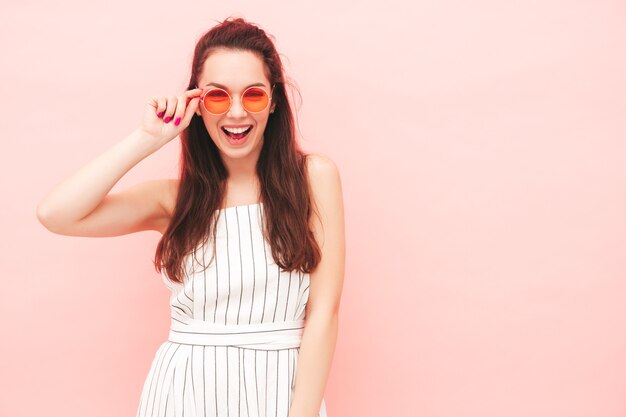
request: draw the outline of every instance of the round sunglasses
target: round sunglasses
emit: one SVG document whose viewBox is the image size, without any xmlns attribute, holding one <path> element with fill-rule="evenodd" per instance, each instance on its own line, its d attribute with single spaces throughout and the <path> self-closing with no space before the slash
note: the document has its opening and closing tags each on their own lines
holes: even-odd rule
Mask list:
<svg viewBox="0 0 626 417">
<path fill-rule="evenodd" d="M 232 99 L 229 93 L 224 89 L 216 87 L 212 87 L 205 91 L 202 95 L 200 100 L 205 110 L 209 113 L 216 115 L 220 115 L 226 113 L 232 107 Z M 275 83 L 269 95 L 265 90 L 259 87 L 249 87 L 242 93 L 240 98 L 242 105 L 246 111 L 253 113 L 257 113 L 266 109 L 271 100 Z"/>
</svg>

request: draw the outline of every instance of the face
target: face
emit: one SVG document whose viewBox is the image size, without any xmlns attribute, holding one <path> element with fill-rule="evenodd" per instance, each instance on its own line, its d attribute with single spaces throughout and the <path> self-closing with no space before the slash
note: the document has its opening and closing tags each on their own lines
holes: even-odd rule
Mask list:
<svg viewBox="0 0 626 417">
<path fill-rule="evenodd" d="M 275 104 L 271 101 L 265 109 L 256 113 L 248 112 L 241 103 L 241 95 L 250 85 L 261 83 L 258 87 L 264 89 L 269 96 L 272 92 L 272 87 L 265 75 L 263 61 L 254 54 L 248 51 L 221 51 L 213 52 L 203 64 L 203 68 L 196 84 L 205 91 L 216 86 L 205 85 L 212 82 L 222 85 L 231 97 L 231 107 L 227 112 L 220 115 L 211 114 L 200 104 L 195 112 L 202 117 L 206 128 L 220 152 L 223 159 L 249 159 L 253 164 L 260 153 L 264 139 L 264 132 L 270 112 L 274 110 Z M 224 131 L 224 127 L 235 127 L 237 126 L 252 126 L 250 131 L 243 142 L 235 141 Z"/>
</svg>

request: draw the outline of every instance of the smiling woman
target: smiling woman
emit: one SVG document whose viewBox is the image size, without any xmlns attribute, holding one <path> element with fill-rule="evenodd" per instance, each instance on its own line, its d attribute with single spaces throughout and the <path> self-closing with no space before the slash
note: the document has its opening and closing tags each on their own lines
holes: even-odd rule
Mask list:
<svg viewBox="0 0 626 417">
<path fill-rule="evenodd" d="M 283 67 L 273 43 L 262 29 L 241 19 L 227 19 L 203 34 L 196 45 L 187 92 L 177 97 L 155 97 L 148 103 L 142 126 L 113 148 L 63 182 L 38 206 L 38 218 L 53 232 L 78 236 L 115 236 L 145 230 L 158 230 L 162 235 L 156 249 L 154 262 L 170 292 L 171 317 L 169 338 L 156 350 L 140 395 L 137 417 L 203 416 L 256 417 L 327 417 L 324 393 L 337 334 L 337 314 L 343 279 L 344 257 L 343 203 L 338 167 L 324 155 L 303 153 L 296 140 L 293 115 L 287 98 Z M 178 135 L 182 146 L 180 178 L 148 181 L 118 193 L 109 190 L 126 171 Z"/>
</svg>

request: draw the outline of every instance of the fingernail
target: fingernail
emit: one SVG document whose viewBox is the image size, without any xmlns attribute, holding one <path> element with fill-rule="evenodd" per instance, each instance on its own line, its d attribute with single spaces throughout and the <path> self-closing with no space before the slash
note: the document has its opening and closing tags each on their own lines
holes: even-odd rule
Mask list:
<svg viewBox="0 0 626 417">
<path fill-rule="evenodd" d="M 167 123 L 171 120 L 171 116 L 170 118 L 169 116 L 165 118 L 164 121 L 166 123 Z"/>
<path fill-rule="evenodd" d="M 181 120 L 181 119 L 179 116 L 178 118 L 176 118 L 174 123 L 177 127 L 178 126 Z"/>
<path fill-rule="evenodd" d="M 164 111 L 160 112 L 156 115 L 159 117 L 162 117 L 164 115 Z"/>
</svg>

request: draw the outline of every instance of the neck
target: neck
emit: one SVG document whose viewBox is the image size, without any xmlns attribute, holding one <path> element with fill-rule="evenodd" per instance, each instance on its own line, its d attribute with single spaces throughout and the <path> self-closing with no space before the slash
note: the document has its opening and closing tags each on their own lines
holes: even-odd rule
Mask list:
<svg viewBox="0 0 626 417">
<path fill-rule="evenodd" d="M 256 166 L 258 155 L 253 155 L 251 154 L 244 158 L 238 158 L 234 159 L 224 155 L 221 156 L 228 173 L 229 178 L 235 182 L 240 183 L 244 183 L 257 179 Z"/>
</svg>

